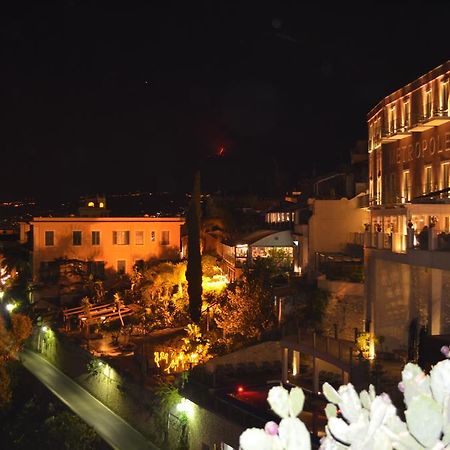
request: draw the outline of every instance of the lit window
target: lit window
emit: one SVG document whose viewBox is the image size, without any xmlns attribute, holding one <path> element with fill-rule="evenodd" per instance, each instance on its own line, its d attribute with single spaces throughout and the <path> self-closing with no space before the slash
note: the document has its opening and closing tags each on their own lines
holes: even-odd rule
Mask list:
<svg viewBox="0 0 450 450">
<path fill-rule="evenodd" d="M 45 246 L 53 246 L 54 244 L 54 231 L 45 231 Z"/>
<path fill-rule="evenodd" d="M 82 232 L 80 231 L 73 231 L 72 242 L 73 245 L 76 246 L 81 246 L 82 244 Z"/>
<path fill-rule="evenodd" d="M 169 231 L 162 231 L 161 234 L 161 245 L 169 245 L 170 241 Z"/>
<path fill-rule="evenodd" d="M 130 232 L 128 231 L 113 231 L 113 244 L 116 245 L 129 245 L 130 239 Z"/>
<path fill-rule="evenodd" d="M 391 106 L 390 110 L 390 114 L 389 129 L 390 133 L 395 133 L 396 129 L 396 113 L 395 104 Z"/>
<path fill-rule="evenodd" d="M 432 192 L 432 166 L 426 166 L 424 169 L 424 182 L 425 180 L 424 187 L 424 193 L 428 193 Z"/>
<path fill-rule="evenodd" d="M 92 231 L 92 245 L 100 245 L 100 231 Z"/>
<path fill-rule="evenodd" d="M 138 245 L 143 245 L 144 243 L 144 232 L 142 231 L 136 231 L 135 234 L 135 244 Z"/>
<path fill-rule="evenodd" d="M 99 206 L 100 208 L 104 208 L 104 203 L 103 202 L 99 202 Z"/>
<path fill-rule="evenodd" d="M 450 163 L 448 162 L 442 164 L 442 176 L 441 178 L 442 182 L 441 189 L 446 189 L 450 188 Z M 445 193 L 444 192 L 444 196 L 450 196 L 450 190 Z"/>
<path fill-rule="evenodd" d="M 446 115 L 448 115 L 448 110 L 449 94 L 449 81 L 447 80 L 448 81 L 442 83 L 441 98 L 441 111 L 447 113 Z"/>
<path fill-rule="evenodd" d="M 410 192 L 410 172 L 408 171 L 404 171 L 403 174 L 402 193 L 402 202 L 409 202 L 410 200 L 411 193 Z"/>
<path fill-rule="evenodd" d="M 94 205 L 95 207 L 94 202 L 90 201 L 89 203 L 88 201 L 88 207 L 94 207 Z"/>
<path fill-rule="evenodd" d="M 124 274 L 126 271 L 126 261 L 124 260 L 118 260 L 117 263 L 117 272 L 121 274 Z"/>
<path fill-rule="evenodd" d="M 236 245 L 235 252 L 236 258 L 247 258 L 248 252 L 248 246 L 246 245 L 238 245 L 237 247 Z"/>
<path fill-rule="evenodd" d="M 409 127 L 410 123 L 410 105 L 409 100 L 405 100 L 403 104 L 403 125 L 405 128 Z"/>
<path fill-rule="evenodd" d="M 432 115 L 432 91 L 431 89 L 427 91 L 426 90 L 425 103 L 425 116 L 426 118 L 430 118 Z"/>
</svg>

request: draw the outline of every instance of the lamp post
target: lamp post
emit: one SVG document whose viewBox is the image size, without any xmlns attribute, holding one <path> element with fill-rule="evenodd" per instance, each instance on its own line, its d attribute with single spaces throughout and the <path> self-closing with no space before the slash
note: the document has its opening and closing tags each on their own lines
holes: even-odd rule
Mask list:
<svg viewBox="0 0 450 450">
<path fill-rule="evenodd" d="M 45 335 L 49 329 L 48 327 L 44 325 L 45 326 L 39 327 L 38 335 L 38 339 L 37 348 L 38 352 L 41 352 L 42 350 L 42 345 L 43 341 L 45 341 L 42 336 L 46 337 L 45 336 Z"/>
</svg>

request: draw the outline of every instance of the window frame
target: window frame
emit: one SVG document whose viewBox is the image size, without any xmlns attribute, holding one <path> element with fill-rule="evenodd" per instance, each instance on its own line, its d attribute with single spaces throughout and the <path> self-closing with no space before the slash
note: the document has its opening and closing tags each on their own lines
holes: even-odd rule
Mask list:
<svg viewBox="0 0 450 450">
<path fill-rule="evenodd" d="M 72 230 L 72 246 L 82 246 L 82 231 L 80 230 Z M 77 239 L 75 239 L 75 236 L 77 236 Z M 78 242 L 78 238 L 79 236 L 79 240 Z"/>
<path fill-rule="evenodd" d="M 126 260 L 122 260 L 117 260 L 116 263 L 116 269 L 118 274 L 126 274 Z M 119 263 L 123 263 L 123 270 L 119 269 Z"/>
<path fill-rule="evenodd" d="M 402 173 L 402 203 L 410 202 L 411 198 L 411 187 L 410 183 L 411 179 L 410 174 L 410 170 L 404 170 Z"/>
<path fill-rule="evenodd" d="M 49 247 L 51 247 L 55 245 L 55 234 L 54 230 L 45 230 L 44 233 L 44 246 Z M 51 243 L 47 243 L 50 241 L 47 238 L 47 236 L 51 236 Z"/>
<path fill-rule="evenodd" d="M 441 107 L 441 112 L 447 112 L 447 116 L 448 115 L 449 105 L 449 88 L 450 88 L 449 84 L 449 80 L 448 79 L 446 80 L 441 82 L 441 97 L 440 101 Z"/>
<path fill-rule="evenodd" d="M 424 194 L 427 194 L 433 191 L 433 170 L 432 165 L 427 165 L 425 166 L 424 167 Z M 429 183 L 428 185 L 428 181 L 427 174 L 430 173 Z"/>
<path fill-rule="evenodd" d="M 130 231 L 128 230 L 113 230 L 113 245 L 130 245 Z M 120 239 L 118 238 L 121 237 Z"/>
<path fill-rule="evenodd" d="M 91 233 L 91 245 L 95 246 L 99 246 L 101 241 L 100 231 L 98 230 L 92 230 Z M 94 236 L 98 236 L 98 239 L 94 239 Z"/>
<path fill-rule="evenodd" d="M 145 236 L 145 232 L 142 230 L 135 230 L 135 245 L 144 245 Z M 138 239 L 138 233 L 140 237 L 139 241 Z"/>
<path fill-rule="evenodd" d="M 441 191 L 443 189 L 450 188 L 450 161 L 445 161 L 441 163 L 441 180 L 440 187 Z M 449 197 L 450 195 L 450 191 L 446 192 L 448 193 L 443 193 L 444 198 L 445 196 Z M 445 183 L 445 169 L 447 169 L 447 183 Z"/>
<path fill-rule="evenodd" d="M 161 230 L 160 245 L 162 246 L 166 246 L 170 245 L 170 230 Z M 165 233 L 167 233 L 167 240 L 164 239 Z"/>
</svg>

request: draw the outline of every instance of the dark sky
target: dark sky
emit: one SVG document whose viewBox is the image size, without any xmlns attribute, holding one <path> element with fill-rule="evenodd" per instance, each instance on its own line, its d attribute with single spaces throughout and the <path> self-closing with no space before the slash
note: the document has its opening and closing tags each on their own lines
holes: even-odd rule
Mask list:
<svg viewBox="0 0 450 450">
<path fill-rule="evenodd" d="M 244 1 L 108 2 L 67 0 L 51 2 L 18 0 L 0 8 L 1 170 L 0 200 L 23 195 L 61 195 L 102 192 L 124 192 L 132 190 L 189 190 L 194 165 L 201 161 L 205 189 L 265 189 L 278 183 L 288 185 L 305 173 L 326 171 L 349 159 L 349 151 L 357 139 L 366 139 L 366 113 L 383 97 L 450 58 L 449 32 L 450 2 L 360 2 L 353 6 L 330 7 L 321 2 Z M 223 145 L 226 154 L 221 158 L 214 156 Z"/>
</svg>

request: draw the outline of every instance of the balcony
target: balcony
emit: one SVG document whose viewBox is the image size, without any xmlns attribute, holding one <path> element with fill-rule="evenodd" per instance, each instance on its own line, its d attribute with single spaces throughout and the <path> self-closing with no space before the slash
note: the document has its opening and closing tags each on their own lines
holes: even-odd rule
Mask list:
<svg viewBox="0 0 450 450">
<path fill-rule="evenodd" d="M 431 117 L 426 119 L 426 124 L 430 126 L 438 126 L 442 124 L 450 121 L 450 118 L 448 109 L 439 108 L 439 109 L 434 109 Z"/>
<path fill-rule="evenodd" d="M 413 116 L 412 126 L 410 127 L 409 131 L 420 132 L 425 131 L 431 127 L 440 125 L 450 121 L 449 110 L 442 108 L 432 108 L 432 105 L 426 105 L 424 114 L 420 114 Z"/>
<path fill-rule="evenodd" d="M 364 278 L 364 269 L 362 257 L 357 257 L 340 253 L 323 253 L 317 252 L 316 255 L 317 270 L 324 275 L 325 275 L 328 280 L 339 281 L 343 281 L 359 283 L 363 282 Z"/>
<path fill-rule="evenodd" d="M 382 143 L 386 143 L 395 141 L 400 140 L 410 135 L 411 134 L 411 130 L 409 129 L 407 125 L 398 125 L 398 126 L 394 128 L 392 127 L 383 129 L 382 134 Z"/>
<path fill-rule="evenodd" d="M 364 246 L 367 248 L 373 248 L 381 250 L 389 250 L 395 253 L 405 253 L 410 250 L 443 251 L 447 252 L 450 251 L 450 233 L 442 232 L 437 231 L 434 227 L 429 228 L 427 227 L 419 231 L 408 232 L 408 234 L 397 233 L 389 234 L 381 232 L 367 232 L 363 234 L 364 236 L 359 238 L 364 240 Z"/>
<path fill-rule="evenodd" d="M 401 233 L 396 232 L 391 234 L 382 232 L 365 232 L 363 233 L 356 233 L 361 235 L 357 237 L 355 232 L 355 239 L 360 239 L 364 243 L 364 247 L 369 248 L 375 248 L 381 250 L 389 250 L 395 253 L 405 253 L 408 246 L 408 236 Z"/>
</svg>

